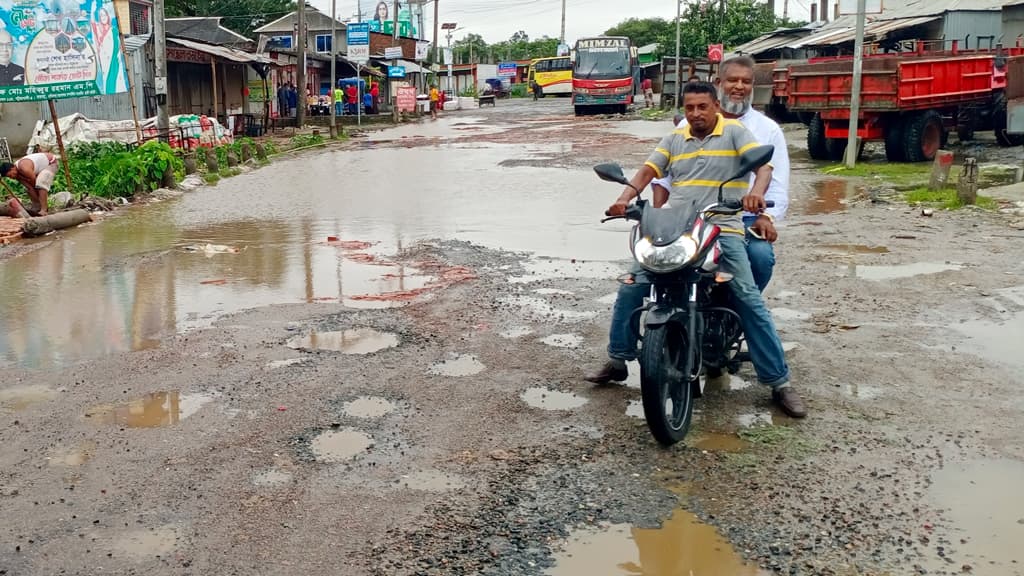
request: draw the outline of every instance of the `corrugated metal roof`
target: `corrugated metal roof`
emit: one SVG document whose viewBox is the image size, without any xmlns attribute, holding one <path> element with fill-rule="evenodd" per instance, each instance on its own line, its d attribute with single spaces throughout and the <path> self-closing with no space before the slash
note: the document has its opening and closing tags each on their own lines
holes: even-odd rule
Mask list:
<svg viewBox="0 0 1024 576">
<path fill-rule="evenodd" d="M 281 65 L 279 62 L 266 56 L 260 55 L 222 46 L 218 46 L 177 38 L 167 38 L 167 42 L 175 44 L 209 54 L 213 56 L 236 62 Z"/>
<path fill-rule="evenodd" d="M 797 33 L 787 34 L 768 34 L 733 49 L 732 52 L 739 54 L 758 54 L 779 48 L 785 47 L 791 43 L 809 35 L 810 31 L 806 31 L 801 34 Z"/>
<path fill-rule="evenodd" d="M 879 39 L 888 33 L 903 29 L 921 25 L 940 19 L 940 16 L 921 16 L 923 17 L 892 20 L 884 20 L 867 23 L 864 30 L 865 38 Z M 854 41 L 856 36 L 856 29 L 847 29 L 841 34 L 835 34 L 820 40 L 809 38 L 803 43 L 806 45 L 836 45 Z"/>
<path fill-rule="evenodd" d="M 144 35 L 133 35 L 125 36 L 124 43 L 125 49 L 127 53 L 132 53 L 146 44 L 152 36 L 149 33 Z"/>
</svg>

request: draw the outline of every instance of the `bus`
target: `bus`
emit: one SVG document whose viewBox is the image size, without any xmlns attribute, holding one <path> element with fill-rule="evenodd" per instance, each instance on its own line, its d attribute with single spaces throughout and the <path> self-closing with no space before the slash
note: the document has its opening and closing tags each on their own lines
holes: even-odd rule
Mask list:
<svg viewBox="0 0 1024 576">
<path fill-rule="evenodd" d="M 573 103 L 576 116 L 588 111 L 610 106 L 620 113 L 625 113 L 632 102 L 635 90 L 634 73 L 634 64 L 636 60 L 636 51 L 627 37 L 602 36 L 578 39 L 575 48 L 575 59 L 572 79 Z"/>
<path fill-rule="evenodd" d="M 532 94 L 534 82 L 541 88 L 537 95 L 542 98 L 547 95 L 572 95 L 572 63 L 569 55 L 560 57 L 553 57 L 539 58 L 532 61 L 528 73 L 528 92 Z"/>
</svg>

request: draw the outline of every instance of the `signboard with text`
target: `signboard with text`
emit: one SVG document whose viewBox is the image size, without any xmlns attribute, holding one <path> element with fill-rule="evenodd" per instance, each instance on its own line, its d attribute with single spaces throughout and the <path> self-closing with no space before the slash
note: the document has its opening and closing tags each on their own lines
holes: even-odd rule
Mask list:
<svg viewBox="0 0 1024 576">
<path fill-rule="evenodd" d="M 33 3 L 21 0 L 0 0 L 0 102 L 23 102 L 113 94 L 127 92 L 127 80 L 124 62 L 121 55 L 117 13 L 112 2 L 83 1 L 70 0 L 64 3 Z"/>
<path fill-rule="evenodd" d="M 498 75 L 504 77 L 512 77 L 516 76 L 516 62 L 502 62 L 498 64 Z"/>
<path fill-rule="evenodd" d="M 365 63 L 369 61 L 370 43 L 370 28 L 369 23 L 350 23 L 347 27 L 347 57 L 351 60 L 360 63 Z"/>
<path fill-rule="evenodd" d="M 205 64 L 211 64 L 211 55 L 189 48 L 178 47 L 172 46 L 168 46 L 166 50 L 167 61 L 172 62 L 179 62 Z"/>
<path fill-rule="evenodd" d="M 413 112 L 416 108 L 416 88 L 412 86 L 399 86 L 397 89 L 397 107 L 400 112 Z"/>
<path fill-rule="evenodd" d="M 711 62 L 720 62 L 723 60 L 724 52 L 724 46 L 721 44 L 708 44 L 708 60 Z"/>
<path fill-rule="evenodd" d="M 423 60 L 427 59 L 429 51 L 430 46 L 430 42 L 423 42 L 421 41 L 416 43 L 415 50 L 415 60 Z"/>
<path fill-rule="evenodd" d="M 404 78 L 406 75 L 406 71 L 405 67 L 401 66 L 388 66 L 388 78 Z"/>
<path fill-rule="evenodd" d="M 398 59 L 403 58 L 403 50 L 401 46 L 395 47 L 386 47 L 384 50 L 384 57 L 387 59 Z"/>
</svg>

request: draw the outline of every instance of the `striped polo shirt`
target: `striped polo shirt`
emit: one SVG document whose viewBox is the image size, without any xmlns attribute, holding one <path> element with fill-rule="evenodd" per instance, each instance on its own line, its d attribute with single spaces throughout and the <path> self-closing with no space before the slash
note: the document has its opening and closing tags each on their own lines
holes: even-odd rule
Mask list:
<svg viewBox="0 0 1024 576">
<path fill-rule="evenodd" d="M 737 120 L 725 118 L 718 113 L 716 127 L 703 140 L 693 136 L 688 125 L 674 130 L 663 138 L 645 164 L 653 169 L 659 178 L 670 178 L 672 185 L 669 197 L 669 205 L 676 207 L 693 204 L 700 208 L 717 202 L 718 189 L 724 180 L 733 176 L 739 168 L 740 154 L 759 145 L 753 134 Z M 724 232 L 743 234 L 742 214 L 731 216 L 716 216 L 712 220 L 723 228 Z M 725 197 L 738 199 L 745 195 L 750 185 L 748 178 L 744 177 L 725 184 L 724 191 Z"/>
</svg>

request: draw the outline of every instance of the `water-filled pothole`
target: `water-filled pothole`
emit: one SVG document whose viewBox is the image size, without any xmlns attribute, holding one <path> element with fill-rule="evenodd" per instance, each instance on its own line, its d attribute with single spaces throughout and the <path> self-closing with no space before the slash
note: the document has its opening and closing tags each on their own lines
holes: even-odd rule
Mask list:
<svg viewBox="0 0 1024 576">
<path fill-rule="evenodd" d="M 575 394 L 552 390 L 545 388 L 534 387 L 528 389 L 522 393 L 521 399 L 532 407 L 547 410 L 571 410 L 577 408 L 586 404 L 588 400 Z"/>
<path fill-rule="evenodd" d="M 217 395 L 213 393 L 202 393 L 182 394 L 178 391 L 163 391 L 147 394 L 141 398 L 121 403 L 96 406 L 87 410 L 84 416 L 97 423 L 112 424 L 129 428 L 149 428 L 170 426 L 195 414 L 204 406 L 216 399 Z"/>
<path fill-rule="evenodd" d="M 750 446 L 747 442 L 735 434 L 726 434 L 709 432 L 700 434 L 693 441 L 692 446 L 697 449 L 715 452 L 741 452 Z"/>
<path fill-rule="evenodd" d="M 343 404 L 343 411 L 347 416 L 362 418 L 377 418 L 387 415 L 395 409 L 395 405 L 386 399 L 380 397 L 364 396 Z"/>
<path fill-rule="evenodd" d="M 434 364 L 429 368 L 428 372 L 433 375 L 457 377 L 474 375 L 479 373 L 486 369 L 486 366 L 482 363 L 473 355 L 455 355 L 452 357 Z"/>
<path fill-rule="evenodd" d="M 694 514 L 678 509 L 670 519 L 666 520 L 660 529 L 642 529 L 623 524 L 611 525 L 601 530 L 580 530 L 572 533 L 563 550 L 555 555 L 555 566 L 546 572 L 549 576 L 610 575 L 633 576 L 641 575 L 676 576 L 760 576 L 764 573 L 756 567 L 745 563 L 736 551 L 711 526 L 701 523 Z"/>
<path fill-rule="evenodd" d="M 854 244 L 826 244 L 821 247 L 831 251 L 856 254 L 885 254 L 891 252 L 886 246 L 874 246 Z"/>
<path fill-rule="evenodd" d="M 847 265 L 840 266 L 839 271 L 840 276 L 861 278 L 866 280 L 881 281 L 909 278 L 921 275 L 934 274 L 949 271 L 961 270 L 962 266 L 958 264 L 938 262 L 919 262 L 910 264 L 896 265 L 863 266 L 851 263 Z"/>
<path fill-rule="evenodd" d="M 337 430 L 326 431 L 318 435 L 311 443 L 311 449 L 317 461 L 332 463 L 347 461 L 364 452 L 374 445 L 373 437 L 354 429 L 349 428 Z"/>
<path fill-rule="evenodd" d="M 552 334 L 540 340 L 543 343 L 549 346 L 563 348 L 575 349 L 580 347 L 583 343 L 583 337 L 577 334 Z"/>
<path fill-rule="evenodd" d="M 313 332 L 305 336 L 296 337 L 289 340 L 287 344 L 291 349 L 331 351 L 354 355 L 369 354 L 398 346 L 400 340 L 396 334 L 378 331 L 370 328 L 360 328 L 341 331 Z"/>
<path fill-rule="evenodd" d="M 18 386 L 4 389 L 0 389 L 0 407 L 9 408 L 16 411 L 24 409 L 34 404 L 40 403 L 52 400 L 58 396 L 58 392 L 54 389 L 48 386 L 42 385 L 29 385 L 25 386 Z"/>
</svg>

